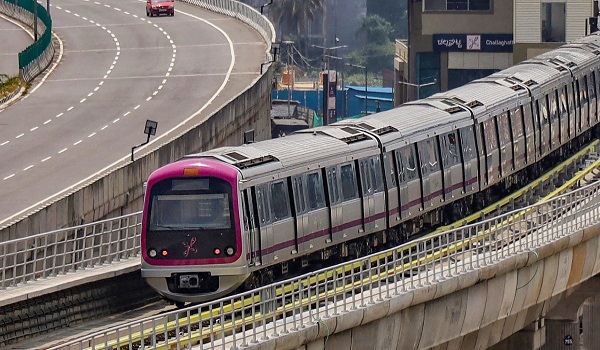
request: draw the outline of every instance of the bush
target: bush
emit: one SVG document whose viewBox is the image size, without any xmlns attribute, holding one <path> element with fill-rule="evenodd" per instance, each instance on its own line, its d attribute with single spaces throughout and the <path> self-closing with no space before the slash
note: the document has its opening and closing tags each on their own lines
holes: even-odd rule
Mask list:
<svg viewBox="0 0 600 350">
<path fill-rule="evenodd" d="M 0 99 L 5 97 L 9 95 L 18 89 L 21 84 L 21 81 L 19 77 L 14 77 L 10 78 L 4 74 L 0 74 Z"/>
</svg>

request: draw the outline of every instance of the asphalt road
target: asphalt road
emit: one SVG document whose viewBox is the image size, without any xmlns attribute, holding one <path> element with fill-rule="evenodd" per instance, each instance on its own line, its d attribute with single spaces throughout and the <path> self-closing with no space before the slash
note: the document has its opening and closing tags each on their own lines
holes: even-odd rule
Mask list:
<svg viewBox="0 0 600 350">
<path fill-rule="evenodd" d="M 28 32 L 26 28 L 7 20 L 0 14 L 0 74 L 4 74 L 10 77 L 14 77 L 18 75 L 19 71 L 18 54 L 33 43 L 33 39 Z"/>
<path fill-rule="evenodd" d="M 132 147 L 145 141 L 144 124 L 147 119 L 159 122 L 157 133 L 150 144 L 162 143 L 183 129 L 196 125 L 229 99 L 243 91 L 258 75 L 265 55 L 266 45 L 258 33 L 239 21 L 182 3 L 176 3 L 175 17 L 145 17 L 145 2 L 128 0 L 122 1 L 52 0 L 51 7 L 54 29 L 63 45 L 56 54 L 61 55 L 57 65 L 35 80 L 44 82 L 39 86 L 34 84 L 26 97 L 0 112 L 0 225 L 65 192 L 111 165 L 129 161 Z"/>
</svg>

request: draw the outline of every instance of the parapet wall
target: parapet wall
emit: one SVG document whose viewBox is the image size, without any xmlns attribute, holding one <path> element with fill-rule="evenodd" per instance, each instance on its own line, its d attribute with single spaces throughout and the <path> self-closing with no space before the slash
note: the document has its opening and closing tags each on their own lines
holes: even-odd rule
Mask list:
<svg viewBox="0 0 600 350">
<path fill-rule="evenodd" d="M 330 318 L 316 321 L 302 329 L 247 347 L 252 348 L 302 349 L 333 348 L 358 350 L 365 349 L 487 349 L 546 315 L 549 311 L 569 294 L 569 290 L 578 286 L 600 272 L 600 224 L 576 232 L 537 249 L 517 254 L 498 263 L 469 271 L 461 275 L 395 296 L 364 305 Z"/>
</svg>

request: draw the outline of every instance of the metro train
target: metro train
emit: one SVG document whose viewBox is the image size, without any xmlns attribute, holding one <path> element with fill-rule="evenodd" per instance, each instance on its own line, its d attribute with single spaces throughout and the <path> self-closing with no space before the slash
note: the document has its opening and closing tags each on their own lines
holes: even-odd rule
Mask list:
<svg viewBox="0 0 600 350">
<path fill-rule="evenodd" d="M 142 277 L 162 296 L 178 305 L 210 301 L 242 288 L 252 288 L 321 263 L 361 256 L 381 247 L 400 244 L 427 227 L 457 219 L 538 176 L 544 167 L 555 163 L 596 136 L 600 109 L 597 99 L 600 89 L 600 35 L 593 34 L 458 88 L 359 119 L 341 121 L 328 126 L 298 131 L 285 137 L 232 147 L 224 147 L 186 156 L 153 172 L 147 181 L 142 228 Z"/>
</svg>

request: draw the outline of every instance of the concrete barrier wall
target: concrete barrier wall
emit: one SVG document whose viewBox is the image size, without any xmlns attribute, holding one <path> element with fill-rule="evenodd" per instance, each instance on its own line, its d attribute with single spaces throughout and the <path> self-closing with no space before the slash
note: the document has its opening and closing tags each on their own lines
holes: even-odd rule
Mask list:
<svg viewBox="0 0 600 350">
<path fill-rule="evenodd" d="M 10 219 L 4 226 L 0 227 L 0 240 L 9 240 L 107 218 L 142 210 L 143 200 L 143 185 L 152 171 L 187 154 L 227 145 L 239 145 L 243 143 L 243 133 L 254 128 L 256 141 L 270 138 L 270 102 L 273 68 L 271 64 L 265 74 L 240 95 L 224 106 L 200 124 L 162 144 L 151 145 L 145 153 L 141 150 L 137 152 L 135 161 L 126 161 L 100 174 L 86 183 L 65 193 L 51 202 L 41 204 L 30 212 Z"/>
<path fill-rule="evenodd" d="M 487 349 L 543 316 L 568 295 L 570 290 L 600 272 L 600 224 L 580 231 L 533 251 L 517 254 L 494 265 L 472 270 L 462 275 L 386 299 L 373 302 L 337 316 L 316 321 L 302 329 L 251 345 L 249 349 L 350 349 L 354 350 L 369 349 Z"/>
</svg>

